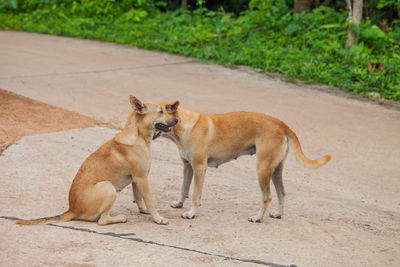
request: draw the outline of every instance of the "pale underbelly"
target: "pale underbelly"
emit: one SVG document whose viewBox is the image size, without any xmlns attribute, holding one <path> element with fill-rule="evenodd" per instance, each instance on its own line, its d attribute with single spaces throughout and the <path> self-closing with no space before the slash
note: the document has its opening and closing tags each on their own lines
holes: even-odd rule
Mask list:
<svg viewBox="0 0 400 267">
<path fill-rule="evenodd" d="M 222 164 L 230 161 L 244 155 L 254 155 L 256 152 L 256 147 L 255 145 L 251 145 L 242 150 L 234 153 L 221 156 L 218 156 L 210 155 L 207 160 L 207 165 L 210 167 L 214 167 L 218 168 L 218 166 Z"/>
</svg>

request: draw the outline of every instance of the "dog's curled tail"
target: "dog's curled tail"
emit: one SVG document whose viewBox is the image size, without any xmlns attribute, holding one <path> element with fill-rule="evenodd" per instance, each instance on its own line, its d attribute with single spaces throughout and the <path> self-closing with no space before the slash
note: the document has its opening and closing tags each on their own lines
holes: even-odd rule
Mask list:
<svg viewBox="0 0 400 267">
<path fill-rule="evenodd" d="M 303 152 L 299 141 L 296 135 L 291 129 L 287 127 L 287 129 L 286 133 L 289 138 L 291 142 L 293 147 L 294 153 L 298 161 L 304 166 L 310 168 L 318 168 L 330 161 L 331 157 L 332 156 L 328 154 L 321 157 L 315 160 L 312 160 L 305 156 Z"/>
<path fill-rule="evenodd" d="M 66 212 L 60 215 L 55 216 L 51 217 L 46 217 L 37 219 L 27 220 L 20 220 L 16 221 L 16 224 L 27 225 L 34 225 L 45 224 L 61 222 L 69 221 L 75 218 L 76 216 L 73 212 L 69 211 L 66 211 Z"/>
</svg>

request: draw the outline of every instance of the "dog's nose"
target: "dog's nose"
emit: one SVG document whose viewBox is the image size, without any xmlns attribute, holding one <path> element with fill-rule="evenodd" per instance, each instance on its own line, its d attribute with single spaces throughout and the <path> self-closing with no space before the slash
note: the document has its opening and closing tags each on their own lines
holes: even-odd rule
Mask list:
<svg viewBox="0 0 400 267">
<path fill-rule="evenodd" d="M 173 118 L 175 119 L 173 120 L 175 124 L 178 123 L 178 119 L 177 118 Z"/>
</svg>

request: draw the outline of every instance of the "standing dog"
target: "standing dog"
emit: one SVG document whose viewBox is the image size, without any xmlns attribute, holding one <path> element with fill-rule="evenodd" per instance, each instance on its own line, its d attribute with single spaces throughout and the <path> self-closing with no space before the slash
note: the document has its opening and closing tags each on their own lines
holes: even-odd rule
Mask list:
<svg viewBox="0 0 400 267">
<path fill-rule="evenodd" d="M 250 222 L 260 222 L 264 216 L 271 198 L 270 187 L 271 177 L 275 186 L 279 202 L 279 211 L 271 214 L 272 218 L 281 218 L 283 211 L 284 197 L 285 193 L 282 180 L 282 170 L 289 148 L 289 141 L 291 142 L 298 161 L 303 165 L 310 168 L 317 168 L 328 162 L 332 156 L 326 155 L 316 160 L 311 160 L 303 154 L 299 141 L 295 133 L 286 125 L 282 121 L 260 113 L 244 112 L 235 112 L 223 114 L 203 114 L 186 110 L 178 107 L 172 114 L 180 121 L 171 131 L 162 135 L 174 141 L 177 146 L 184 165 L 183 176 L 183 183 L 179 200 L 171 203 L 173 208 L 181 208 L 188 195 L 191 182 L 194 174 L 194 187 L 192 199 L 192 207 L 182 214 L 183 218 L 191 219 L 195 217 L 197 209 L 200 203 L 206 167 L 217 167 L 222 164 L 243 155 L 251 155 L 256 154 L 258 179 L 262 194 L 261 207 L 258 214 L 249 218 Z"/>
<path fill-rule="evenodd" d="M 145 213 L 150 213 L 154 221 L 159 224 L 168 224 L 167 220 L 158 214 L 150 193 L 147 177 L 150 169 L 151 155 L 150 145 L 152 140 L 159 135 L 160 131 L 167 132 L 179 121 L 172 114 L 165 111 L 165 107 L 150 103 L 143 103 L 134 96 L 130 96 L 130 100 L 133 110 L 130 114 L 124 128 L 112 139 L 104 144 L 86 159 L 78 171 L 72 183 L 69 193 L 69 209 L 61 215 L 31 220 L 21 220 L 16 222 L 17 224 L 30 225 L 69 221 L 75 218 L 92 221 L 98 220 L 99 225 L 127 222 L 126 215 L 110 216 L 109 212 L 116 198 L 116 194 L 129 184 L 132 184 L 134 197 L 140 212 Z M 176 101 L 174 106 L 176 109 L 180 102 Z"/>
</svg>

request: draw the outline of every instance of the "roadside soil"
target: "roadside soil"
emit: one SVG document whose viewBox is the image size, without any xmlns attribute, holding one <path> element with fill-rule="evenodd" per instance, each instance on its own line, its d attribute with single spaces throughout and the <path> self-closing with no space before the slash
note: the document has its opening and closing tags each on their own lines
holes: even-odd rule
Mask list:
<svg viewBox="0 0 400 267">
<path fill-rule="evenodd" d="M 62 131 L 74 128 L 85 128 L 104 124 L 88 117 L 50 105 L 0 89 L 0 154 L 12 144 L 20 139 L 24 136 L 45 133 Z"/>
</svg>

